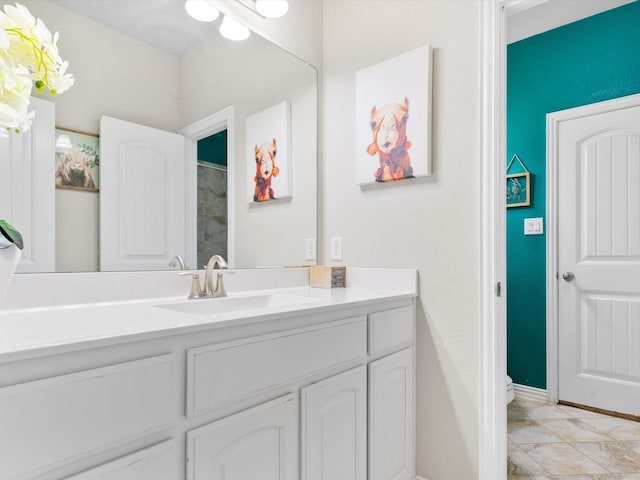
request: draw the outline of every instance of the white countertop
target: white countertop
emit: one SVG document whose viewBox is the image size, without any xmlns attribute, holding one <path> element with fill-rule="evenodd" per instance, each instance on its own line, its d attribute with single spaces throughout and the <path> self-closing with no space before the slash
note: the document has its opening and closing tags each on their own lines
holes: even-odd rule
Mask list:
<svg viewBox="0 0 640 480">
<path fill-rule="evenodd" d="M 410 298 L 417 296 L 416 273 L 412 270 L 397 270 L 405 275 L 386 288 L 378 288 L 374 272 L 388 276 L 389 271 L 373 269 L 372 271 L 351 271 L 352 285 L 346 288 L 326 289 L 303 286 L 257 290 L 240 290 L 224 298 L 187 300 L 184 294 L 150 298 L 119 299 L 102 302 L 93 302 L 8 308 L 0 309 L 0 361 L 6 361 L 105 345 L 122 341 L 124 336 L 140 340 L 181 333 L 187 333 L 207 329 L 239 325 L 272 319 L 292 317 L 300 313 L 309 314 L 332 310 L 349 306 L 358 306 L 377 301 Z M 269 303 L 220 313 L 210 313 L 207 302 L 247 301 L 251 305 L 251 297 L 268 297 Z M 186 313 L 181 308 L 195 311 Z"/>
</svg>

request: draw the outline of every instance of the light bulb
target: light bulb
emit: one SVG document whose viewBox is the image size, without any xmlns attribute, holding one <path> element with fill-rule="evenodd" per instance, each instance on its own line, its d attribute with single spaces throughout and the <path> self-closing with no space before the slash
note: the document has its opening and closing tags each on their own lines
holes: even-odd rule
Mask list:
<svg viewBox="0 0 640 480">
<path fill-rule="evenodd" d="M 249 38 L 250 32 L 248 28 L 226 14 L 223 19 L 222 23 L 219 29 L 221 35 L 230 40 L 239 41 Z"/>
<path fill-rule="evenodd" d="M 268 18 L 277 18 L 282 16 L 286 14 L 288 10 L 288 4 L 287 0 L 256 0 L 256 8 L 261 15 Z"/>
<path fill-rule="evenodd" d="M 195 19 L 204 22 L 211 22 L 217 19 L 220 14 L 219 10 L 214 7 L 206 0 L 186 0 L 185 5 L 185 9 L 190 16 Z"/>
</svg>

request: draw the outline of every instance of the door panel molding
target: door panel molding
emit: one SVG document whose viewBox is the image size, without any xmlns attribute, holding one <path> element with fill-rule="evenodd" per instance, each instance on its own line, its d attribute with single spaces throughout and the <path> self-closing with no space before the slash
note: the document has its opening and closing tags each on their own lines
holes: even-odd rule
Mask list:
<svg viewBox="0 0 640 480">
<path fill-rule="evenodd" d="M 640 106 L 640 93 L 610 100 L 573 108 L 547 114 L 547 141 L 546 186 L 547 193 L 546 204 L 547 232 L 546 247 L 547 252 L 546 269 L 546 320 L 547 342 L 546 371 L 548 400 L 553 403 L 557 403 L 559 398 L 559 297 L 558 293 L 559 285 L 559 245 L 558 228 L 559 206 L 559 187 L 558 183 L 559 169 L 559 131 L 563 122 L 625 109 Z"/>
</svg>

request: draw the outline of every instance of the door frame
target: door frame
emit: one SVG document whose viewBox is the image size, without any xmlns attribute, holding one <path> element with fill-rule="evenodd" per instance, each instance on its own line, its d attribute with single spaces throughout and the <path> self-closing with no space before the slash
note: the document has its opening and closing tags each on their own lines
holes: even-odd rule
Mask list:
<svg viewBox="0 0 640 480">
<path fill-rule="evenodd" d="M 480 301 L 479 352 L 478 459 L 479 480 L 501 480 L 507 478 L 506 364 L 506 211 L 504 194 L 506 146 L 506 23 L 507 11 L 522 2 L 518 0 L 487 0 L 480 3 L 480 37 L 481 113 L 480 124 L 481 128 L 480 223 Z"/>
<path fill-rule="evenodd" d="M 227 261 L 230 267 L 235 266 L 235 255 L 234 242 L 235 238 L 234 221 L 235 196 L 234 181 L 234 148 L 235 144 L 234 127 L 234 106 L 230 106 L 186 126 L 179 131 L 186 139 L 186 188 L 187 196 L 185 216 L 186 220 L 187 264 L 196 265 L 196 269 L 204 266 L 197 266 L 197 141 L 227 129 L 227 134 Z"/>
<path fill-rule="evenodd" d="M 546 188 L 547 192 L 546 209 L 547 236 L 546 241 L 547 256 L 546 265 L 546 296 L 547 300 L 546 309 L 546 359 L 547 397 L 550 402 L 557 403 L 559 399 L 559 286 L 558 258 L 559 254 L 558 222 L 559 212 L 558 192 L 559 142 L 559 129 L 562 122 L 623 109 L 640 106 L 640 93 L 568 109 L 547 114 L 547 135 Z"/>
</svg>

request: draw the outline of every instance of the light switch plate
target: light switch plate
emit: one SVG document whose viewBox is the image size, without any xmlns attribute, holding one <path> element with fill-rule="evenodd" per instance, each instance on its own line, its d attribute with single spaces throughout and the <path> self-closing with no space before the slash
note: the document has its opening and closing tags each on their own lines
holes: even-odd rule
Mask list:
<svg viewBox="0 0 640 480">
<path fill-rule="evenodd" d="M 314 238 L 308 238 L 307 240 L 306 238 L 305 249 L 305 260 L 310 261 L 316 260 L 316 239 Z"/>
<path fill-rule="evenodd" d="M 543 218 L 525 218 L 524 221 L 524 235 L 541 235 L 544 233 L 543 224 Z"/>
<path fill-rule="evenodd" d="M 331 260 L 335 260 L 338 261 L 342 260 L 342 237 L 332 237 L 330 240 L 330 254 Z"/>
</svg>

